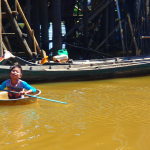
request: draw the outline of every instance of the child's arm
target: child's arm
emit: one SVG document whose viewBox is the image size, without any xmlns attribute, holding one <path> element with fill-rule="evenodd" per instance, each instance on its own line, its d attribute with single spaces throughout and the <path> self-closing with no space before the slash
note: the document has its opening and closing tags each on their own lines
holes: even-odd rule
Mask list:
<svg viewBox="0 0 150 150">
<path fill-rule="evenodd" d="M 22 82 L 23 84 L 23 88 L 27 90 L 24 94 L 27 94 L 32 92 L 36 92 L 36 88 L 33 87 L 26 82 L 24 81 Z"/>
<path fill-rule="evenodd" d="M 2 84 L 0 86 L 0 90 L 4 90 L 6 87 L 6 81 L 2 82 Z"/>
</svg>

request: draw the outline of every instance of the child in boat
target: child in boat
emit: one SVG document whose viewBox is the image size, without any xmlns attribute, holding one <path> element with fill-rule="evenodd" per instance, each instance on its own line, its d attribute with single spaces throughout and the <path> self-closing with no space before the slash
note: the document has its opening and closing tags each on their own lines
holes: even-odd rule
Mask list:
<svg viewBox="0 0 150 150">
<path fill-rule="evenodd" d="M 6 80 L 3 82 L 2 83 L 0 86 L 0 90 L 4 90 L 6 88 L 11 91 L 18 92 L 16 93 L 8 92 L 8 95 L 9 99 L 14 99 L 21 98 L 25 95 L 23 94 L 28 94 L 34 92 L 36 92 L 36 89 L 30 85 L 26 82 L 22 80 L 21 81 L 22 73 L 22 67 L 20 65 L 17 65 L 13 66 L 10 70 L 10 79 Z"/>
</svg>

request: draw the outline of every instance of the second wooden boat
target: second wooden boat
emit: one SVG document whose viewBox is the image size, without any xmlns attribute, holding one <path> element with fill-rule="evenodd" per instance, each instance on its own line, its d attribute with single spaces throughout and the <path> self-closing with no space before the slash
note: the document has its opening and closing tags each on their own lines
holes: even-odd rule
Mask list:
<svg viewBox="0 0 150 150">
<path fill-rule="evenodd" d="M 45 82 L 62 81 L 66 81 L 73 80 L 71 81 L 80 80 L 90 80 L 103 79 L 121 77 L 138 76 L 149 75 L 150 73 L 150 56 L 145 56 L 147 57 L 133 57 L 125 58 L 127 57 L 121 58 L 112 58 L 108 59 L 92 60 L 76 60 L 71 63 L 65 63 L 63 64 L 51 62 L 45 65 L 27 64 L 22 65 L 23 71 L 23 75 L 22 79 L 26 81 L 33 82 Z M 10 67 L 12 67 L 9 65 L 0 65 L 0 81 L 3 81 L 9 78 Z"/>
</svg>

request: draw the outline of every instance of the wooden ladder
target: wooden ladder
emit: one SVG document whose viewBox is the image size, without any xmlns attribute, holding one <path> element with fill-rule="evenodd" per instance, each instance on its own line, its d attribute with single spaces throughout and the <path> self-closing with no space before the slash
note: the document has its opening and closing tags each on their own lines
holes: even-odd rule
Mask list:
<svg viewBox="0 0 150 150">
<path fill-rule="evenodd" d="M 23 47 L 23 48 L 29 56 L 31 58 L 33 57 L 33 53 L 35 55 L 37 55 L 37 53 L 41 55 L 42 57 L 43 55 L 43 53 L 39 46 L 39 45 L 34 35 L 34 31 L 31 28 L 29 24 L 21 7 L 18 0 L 15 0 L 16 11 L 12 11 L 10 6 L 7 0 L 0 0 L 0 6 L 2 1 L 4 8 L 6 12 L 0 12 L 0 20 L 2 20 L 2 16 L 6 15 L 7 13 L 7 17 L 8 16 L 12 26 L 15 32 L 16 33 L 7 33 L 3 32 L 2 27 L 2 21 L 0 21 L 1 22 L 0 25 L 0 37 L 1 43 L 3 43 L 4 44 L 1 44 L 0 48 L 3 49 L 5 47 L 6 49 L 6 47 L 2 39 L 2 35 L 5 34 L 3 35 L 10 34 L 14 34 L 18 35 L 18 36 Z M 34 47 L 33 52 L 31 49 L 27 41 L 23 35 L 22 30 L 20 28 L 16 18 L 16 15 L 20 14 L 18 15 L 20 15 L 28 31 L 29 35 L 33 42 Z M 1 56 L 3 54 L 1 53 L 0 53 Z M 1 6 L 0 9 L 1 11 Z"/>
</svg>

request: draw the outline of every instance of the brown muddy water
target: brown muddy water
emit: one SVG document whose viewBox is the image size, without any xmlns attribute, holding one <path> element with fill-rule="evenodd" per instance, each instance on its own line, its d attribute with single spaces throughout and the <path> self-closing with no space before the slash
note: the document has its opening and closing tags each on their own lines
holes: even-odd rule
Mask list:
<svg viewBox="0 0 150 150">
<path fill-rule="evenodd" d="M 26 105 L 0 106 L 0 150 L 15 150 L 13 149 L 22 150 L 150 150 L 150 142 L 149 144 L 150 135 L 150 76 L 145 77 L 129 78 L 82 82 L 70 82 L 52 83 L 34 84 L 34 86 L 42 91 L 41 97 L 68 102 L 69 104 L 63 104 L 51 102 L 39 99 L 36 103 Z"/>
</svg>

